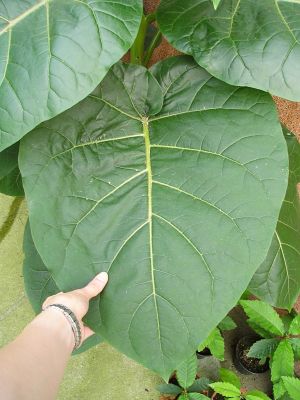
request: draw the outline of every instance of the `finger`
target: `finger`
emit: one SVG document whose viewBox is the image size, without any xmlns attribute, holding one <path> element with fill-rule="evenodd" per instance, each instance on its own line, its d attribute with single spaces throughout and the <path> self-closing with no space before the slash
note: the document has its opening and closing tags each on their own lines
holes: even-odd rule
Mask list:
<svg viewBox="0 0 300 400">
<path fill-rule="evenodd" d="M 90 327 L 84 326 L 83 331 L 83 336 L 85 339 L 85 340 L 94 334 L 94 331 L 89 328 Z"/>
<path fill-rule="evenodd" d="M 88 298 L 89 299 L 96 296 L 97 295 L 102 292 L 108 281 L 108 275 L 106 272 L 102 272 L 96 276 L 89 284 L 80 290 L 82 294 Z"/>
</svg>

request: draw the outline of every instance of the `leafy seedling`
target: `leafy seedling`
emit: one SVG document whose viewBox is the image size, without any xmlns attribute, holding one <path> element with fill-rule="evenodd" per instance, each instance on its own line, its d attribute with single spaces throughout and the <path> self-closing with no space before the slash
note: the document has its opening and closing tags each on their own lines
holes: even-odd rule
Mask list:
<svg viewBox="0 0 300 400">
<path fill-rule="evenodd" d="M 177 396 L 176 398 L 179 400 L 197 400 L 208 399 L 202 392 L 208 390 L 210 381 L 205 377 L 197 378 L 197 360 L 195 355 L 194 355 L 188 359 L 184 362 L 177 368 L 176 375 L 178 385 L 173 383 L 163 384 L 156 386 L 159 392 L 165 395 L 170 395 Z"/>
<path fill-rule="evenodd" d="M 220 368 L 220 374 L 221 382 L 210 383 L 210 387 L 214 390 L 215 394 L 219 394 L 223 396 L 227 399 L 236 400 L 271 400 L 266 394 L 260 391 L 256 390 L 251 390 L 249 391 L 241 386 L 240 378 L 232 371 L 224 368 Z M 214 398 L 214 395 L 211 397 Z"/>
<path fill-rule="evenodd" d="M 247 321 L 249 325 L 262 339 L 256 341 L 249 350 L 248 356 L 263 360 L 270 357 L 271 374 L 271 378 L 274 386 L 273 390 L 275 399 L 279 399 L 287 391 L 281 379 L 283 376 L 290 377 L 294 377 L 294 360 L 300 359 L 300 315 L 283 317 L 280 317 L 276 311 L 268 304 L 261 301 L 241 300 L 240 302 L 249 319 Z"/>
<path fill-rule="evenodd" d="M 224 340 L 222 332 L 232 330 L 236 328 L 236 325 L 232 318 L 227 315 L 219 324 L 210 334 L 198 347 L 198 352 L 200 353 L 207 348 L 213 356 L 222 361 L 224 360 L 225 346 Z"/>
</svg>

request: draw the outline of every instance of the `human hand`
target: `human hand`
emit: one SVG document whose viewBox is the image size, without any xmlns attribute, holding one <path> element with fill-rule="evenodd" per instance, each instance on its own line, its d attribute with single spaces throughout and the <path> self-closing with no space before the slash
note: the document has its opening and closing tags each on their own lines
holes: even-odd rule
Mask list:
<svg viewBox="0 0 300 400">
<path fill-rule="evenodd" d="M 95 333 L 88 327 L 83 325 L 82 319 L 88 311 L 89 305 L 89 300 L 97 295 L 102 292 L 108 281 L 108 274 L 105 272 L 101 272 L 87 285 L 83 288 L 74 290 L 66 293 L 65 292 L 61 292 L 47 298 L 43 304 L 42 308 L 44 309 L 48 306 L 52 304 L 60 304 L 64 305 L 70 309 L 74 313 L 78 320 L 81 326 L 82 336 L 82 341 L 83 341 Z"/>
</svg>

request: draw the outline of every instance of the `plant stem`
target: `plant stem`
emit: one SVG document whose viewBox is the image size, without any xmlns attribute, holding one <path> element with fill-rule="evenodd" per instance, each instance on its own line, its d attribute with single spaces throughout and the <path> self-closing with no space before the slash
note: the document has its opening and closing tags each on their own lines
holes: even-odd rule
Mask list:
<svg viewBox="0 0 300 400">
<path fill-rule="evenodd" d="M 8 215 L 2 226 L 0 230 L 0 243 L 2 242 L 10 231 L 14 222 L 16 218 L 21 205 L 23 201 L 23 197 L 16 197 L 11 204 Z"/>
<path fill-rule="evenodd" d="M 146 53 L 145 54 L 143 61 L 143 65 L 146 66 L 147 66 L 152 56 L 153 52 L 157 46 L 162 37 L 162 35 L 160 31 L 158 31 L 155 36 L 154 36 Z"/>
<path fill-rule="evenodd" d="M 148 27 L 154 20 L 155 22 L 156 15 L 157 14 L 153 13 L 146 16 L 142 14 L 142 18 L 138 33 L 134 43 L 130 51 L 130 62 L 133 64 L 143 65 L 145 39 Z"/>
<path fill-rule="evenodd" d="M 148 25 L 155 21 L 156 19 L 156 12 L 148 14 L 145 18 L 146 18 L 147 22 Z"/>
</svg>

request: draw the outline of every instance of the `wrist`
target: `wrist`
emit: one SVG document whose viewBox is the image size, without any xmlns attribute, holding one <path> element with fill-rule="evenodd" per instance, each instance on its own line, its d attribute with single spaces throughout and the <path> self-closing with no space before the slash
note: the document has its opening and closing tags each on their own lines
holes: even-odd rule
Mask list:
<svg viewBox="0 0 300 400">
<path fill-rule="evenodd" d="M 75 343 L 74 335 L 71 327 L 69 323 L 65 317 L 58 309 L 52 308 L 47 309 L 37 316 L 32 323 L 37 325 L 41 329 L 45 332 L 44 336 L 50 336 L 48 337 L 57 341 L 58 341 L 66 347 L 67 347 L 71 354 L 74 347 Z"/>
</svg>

